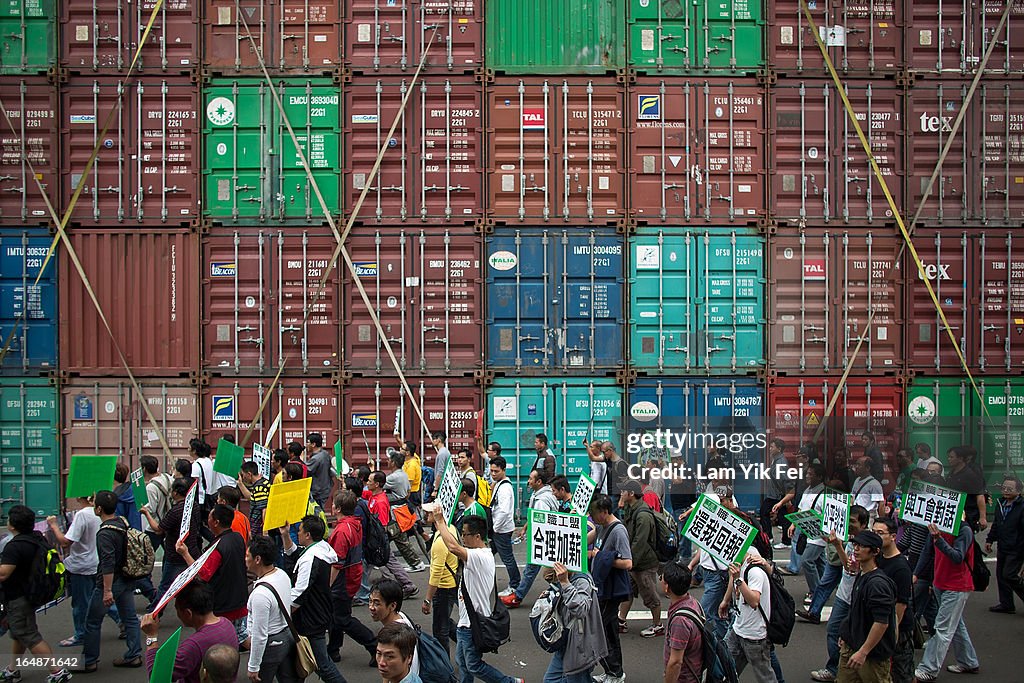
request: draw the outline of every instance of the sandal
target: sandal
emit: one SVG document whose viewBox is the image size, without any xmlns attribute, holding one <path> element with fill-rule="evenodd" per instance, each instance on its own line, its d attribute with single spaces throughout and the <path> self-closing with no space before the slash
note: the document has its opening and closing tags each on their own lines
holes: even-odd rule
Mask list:
<svg viewBox="0 0 1024 683">
<path fill-rule="evenodd" d="M 63 640 L 58 643 L 60 647 L 75 647 L 81 645 L 82 641 L 75 637 L 71 637 Z"/>
</svg>

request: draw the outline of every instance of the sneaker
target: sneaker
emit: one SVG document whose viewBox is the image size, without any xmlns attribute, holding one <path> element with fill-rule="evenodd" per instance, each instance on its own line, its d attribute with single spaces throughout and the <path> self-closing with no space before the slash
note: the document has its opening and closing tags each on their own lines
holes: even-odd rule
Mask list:
<svg viewBox="0 0 1024 683">
<path fill-rule="evenodd" d="M 515 590 L 511 587 L 509 587 L 498 593 L 499 598 L 500 597 L 505 597 L 514 594 Z"/>
<path fill-rule="evenodd" d="M 805 606 L 810 606 L 813 600 L 813 598 L 810 594 L 806 594 L 804 598 L 803 603 Z"/>
<path fill-rule="evenodd" d="M 956 664 L 947 665 L 946 670 L 949 672 L 959 674 L 979 674 L 979 667 L 970 668 L 958 663 Z"/>
<path fill-rule="evenodd" d="M 789 548 L 789 546 L 790 545 L 779 542 L 780 543 L 775 543 L 772 547 L 776 550 L 783 550 Z"/>
<path fill-rule="evenodd" d="M 521 600 L 513 593 L 510 595 L 500 598 L 503 604 L 510 609 L 514 609 L 520 606 Z"/>
<path fill-rule="evenodd" d="M 618 619 L 618 630 L 620 634 L 624 633 L 628 633 L 628 626 L 626 620 Z"/>
<path fill-rule="evenodd" d="M 625 683 L 625 674 L 623 673 L 622 675 L 617 677 L 613 676 L 609 676 L 605 679 L 605 683 Z"/>
<path fill-rule="evenodd" d="M 820 625 L 821 620 L 819 615 L 815 615 L 811 613 L 805 608 L 796 610 L 795 614 L 804 621 L 816 625 Z"/>
<path fill-rule="evenodd" d="M 416 586 L 412 586 L 412 588 L 404 591 L 404 598 L 407 599 L 411 598 L 419 594 L 420 589 Z"/>
<path fill-rule="evenodd" d="M 596 674 L 592 675 L 592 680 L 595 683 L 605 683 L 608 678 L 607 674 L 602 673 L 600 674 Z"/>
<path fill-rule="evenodd" d="M 65 683 L 72 678 L 72 674 L 66 669 L 62 669 L 57 672 L 49 674 L 46 679 L 46 683 Z"/>
<path fill-rule="evenodd" d="M 430 567 L 422 562 L 419 562 L 417 565 L 408 569 L 409 573 L 416 573 L 424 571 Z"/>
<path fill-rule="evenodd" d="M 914 672 L 914 677 L 917 683 L 931 683 L 937 680 L 937 675 L 928 673 L 919 669 Z"/>
<path fill-rule="evenodd" d="M 777 570 L 778 568 L 779 573 L 785 576 L 797 576 L 797 573 L 789 570 L 788 566 L 777 565 Z"/>
<path fill-rule="evenodd" d="M 656 624 L 658 625 L 653 625 L 645 629 L 640 632 L 640 636 L 644 638 L 650 638 L 665 634 L 664 633 L 665 629 L 663 624 Z"/>
<path fill-rule="evenodd" d="M 827 669 L 821 669 L 810 672 L 810 676 L 812 680 L 824 683 L 831 683 L 836 681 L 836 675 Z"/>
<path fill-rule="evenodd" d="M 20 682 L 22 678 L 20 670 L 11 671 L 10 669 L 5 667 L 0 673 L 0 681 L 13 683 Z"/>
</svg>

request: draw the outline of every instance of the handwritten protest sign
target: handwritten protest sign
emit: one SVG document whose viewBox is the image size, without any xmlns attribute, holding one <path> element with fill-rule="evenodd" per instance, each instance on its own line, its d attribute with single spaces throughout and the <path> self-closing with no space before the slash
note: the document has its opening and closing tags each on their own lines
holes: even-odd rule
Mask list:
<svg viewBox="0 0 1024 683">
<path fill-rule="evenodd" d="M 160 646 L 156 653 L 152 669 L 149 680 L 150 683 L 172 683 L 174 666 L 176 660 L 176 656 L 180 641 L 181 631 L 180 626 L 164 644 Z"/>
<path fill-rule="evenodd" d="M 755 528 L 726 508 L 702 494 L 687 520 L 682 534 L 717 560 L 726 565 L 742 561 L 757 532 Z"/>
<path fill-rule="evenodd" d="M 310 494 L 312 479 L 306 476 L 306 478 L 271 485 L 264 521 L 264 529 L 268 530 L 280 527 L 300 521 L 306 515 Z"/>
<path fill-rule="evenodd" d="M 193 514 L 195 514 L 195 507 L 198 496 L 198 481 L 195 481 L 192 485 L 185 497 L 184 504 L 183 514 L 179 532 L 178 542 L 184 542 L 190 531 L 193 520 Z"/>
<path fill-rule="evenodd" d="M 959 529 L 966 501 L 966 494 L 951 489 L 917 480 L 912 480 L 903 503 L 901 514 L 903 520 L 923 525 L 933 523 L 941 530 L 955 536 L 959 534 Z"/>
<path fill-rule="evenodd" d="M 810 540 L 821 538 L 823 534 L 822 529 L 822 519 L 820 514 L 814 510 L 804 510 L 785 515 L 786 519 L 790 521 L 796 528 Z"/>
<path fill-rule="evenodd" d="M 446 523 L 450 523 L 457 506 L 462 487 L 462 480 L 455 468 L 454 459 L 448 458 L 440 483 L 435 500 L 438 509 Z"/>
<path fill-rule="evenodd" d="M 237 477 L 243 461 L 245 453 L 243 448 L 225 439 L 221 438 L 218 442 L 216 453 L 213 465 L 213 471 L 233 477 Z"/>
<path fill-rule="evenodd" d="M 253 443 L 253 460 L 258 466 L 261 477 L 269 480 L 271 476 L 271 471 L 272 453 L 270 449 L 257 443 Z"/>
<path fill-rule="evenodd" d="M 133 491 L 134 498 L 137 508 L 149 504 L 148 494 L 142 468 L 132 471 L 130 477 L 131 484 Z"/>
<path fill-rule="evenodd" d="M 587 475 L 581 472 L 579 481 L 570 501 L 570 509 L 576 514 L 586 516 L 589 514 L 589 508 L 592 497 L 597 487 L 596 482 Z"/>
<path fill-rule="evenodd" d="M 849 513 L 852 495 L 826 488 L 821 517 L 821 529 L 826 536 L 831 533 L 841 540 L 848 540 Z"/>
<path fill-rule="evenodd" d="M 71 458 L 65 496 L 69 498 L 85 497 L 94 495 L 98 490 L 112 490 L 114 483 L 114 473 L 118 459 L 116 455 L 105 456 L 87 455 L 76 455 Z"/>
<path fill-rule="evenodd" d="M 163 608 L 190 582 L 198 575 L 206 561 L 212 554 L 219 544 L 219 540 L 213 543 L 193 564 L 189 566 L 172 582 L 167 591 L 154 607 L 152 613 L 159 615 Z"/>
<path fill-rule="evenodd" d="M 580 515 L 528 509 L 526 537 L 527 541 L 527 560 L 529 564 L 550 567 L 556 562 L 563 564 L 569 571 L 587 572 L 586 518 Z"/>
</svg>

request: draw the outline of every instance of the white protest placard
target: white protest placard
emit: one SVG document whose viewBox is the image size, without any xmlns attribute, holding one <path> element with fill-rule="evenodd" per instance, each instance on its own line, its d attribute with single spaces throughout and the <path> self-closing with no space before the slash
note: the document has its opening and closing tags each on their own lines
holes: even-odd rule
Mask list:
<svg viewBox="0 0 1024 683">
<path fill-rule="evenodd" d="M 586 516 L 589 514 L 589 509 L 590 503 L 597 486 L 595 481 L 585 474 L 581 472 L 579 481 L 570 501 L 570 509 L 576 514 Z"/>
<path fill-rule="evenodd" d="M 267 433 L 265 441 L 265 447 L 269 447 L 271 444 L 273 439 L 280 427 L 282 418 L 280 409 L 276 417 Z M 269 478 L 269 475 L 263 475 L 268 478 Z"/>
<path fill-rule="evenodd" d="M 581 515 L 528 509 L 526 534 L 527 546 L 527 563 L 551 568 L 556 561 L 562 564 L 570 571 L 587 572 L 587 548 L 586 539 L 587 529 L 586 518 Z"/>
<path fill-rule="evenodd" d="M 192 524 L 192 520 L 198 495 L 198 479 L 193 484 L 186 495 L 184 502 L 183 514 L 178 539 L 179 542 L 184 542 L 188 535 Z"/>
<path fill-rule="evenodd" d="M 793 524 L 803 534 L 810 540 L 817 540 L 823 536 L 822 525 L 822 519 L 819 513 L 814 510 L 803 510 L 788 514 L 784 517 Z"/>
<path fill-rule="evenodd" d="M 455 468 L 454 458 L 449 458 L 440 482 L 435 499 L 437 508 L 446 524 L 450 524 L 460 496 L 462 487 L 462 480 Z"/>
<path fill-rule="evenodd" d="M 253 460 L 257 464 L 261 476 L 269 480 L 271 477 L 271 473 L 272 451 L 268 448 L 257 443 L 253 443 Z"/>
<path fill-rule="evenodd" d="M 917 480 L 911 480 L 900 515 L 903 520 L 926 526 L 932 522 L 942 531 L 957 537 L 966 501 L 966 495 L 958 491 Z"/>
<path fill-rule="evenodd" d="M 755 528 L 720 504 L 709 498 L 705 495 L 701 495 L 688 518 L 683 531 L 684 535 L 710 555 L 726 565 L 741 562 L 757 533 Z"/>
<path fill-rule="evenodd" d="M 217 547 L 219 540 L 213 543 L 205 552 L 205 553 L 179 575 L 174 580 L 160 600 L 153 609 L 151 613 L 159 615 L 162 609 L 190 582 L 198 575 L 206 561 Z"/>
<path fill-rule="evenodd" d="M 826 488 L 821 515 L 821 527 L 824 535 L 833 534 L 839 539 L 844 541 L 848 540 L 849 513 L 852 495 Z"/>
</svg>

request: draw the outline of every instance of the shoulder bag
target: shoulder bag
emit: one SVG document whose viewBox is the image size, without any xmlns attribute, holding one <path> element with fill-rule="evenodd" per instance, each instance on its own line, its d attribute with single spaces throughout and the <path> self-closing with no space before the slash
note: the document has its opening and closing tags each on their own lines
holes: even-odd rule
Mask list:
<svg viewBox="0 0 1024 683">
<path fill-rule="evenodd" d="M 304 679 L 318 670 L 314 654 L 308 638 L 299 634 L 294 626 L 289 610 L 285 609 L 282 599 L 273 586 L 265 582 L 257 582 L 257 586 L 261 585 L 267 587 L 274 595 L 295 641 L 295 665 L 298 675 Z"/>
<path fill-rule="evenodd" d="M 477 613 L 472 603 L 465 584 L 465 572 L 463 567 L 460 587 L 470 621 L 471 631 L 474 645 L 479 653 L 497 653 L 500 646 L 510 641 L 510 617 L 507 607 L 497 596 L 496 583 L 492 587 L 492 610 L 490 616 L 483 616 Z"/>
</svg>

